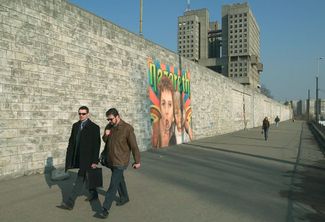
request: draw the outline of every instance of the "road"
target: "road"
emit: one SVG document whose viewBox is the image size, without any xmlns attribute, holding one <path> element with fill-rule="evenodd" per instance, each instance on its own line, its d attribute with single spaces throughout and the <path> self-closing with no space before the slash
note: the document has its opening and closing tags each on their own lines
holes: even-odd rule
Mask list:
<svg viewBox="0 0 325 222">
<path fill-rule="evenodd" d="M 260 128 L 256 128 L 218 136 L 197 140 L 191 143 L 175 146 L 157 151 L 153 150 L 142 153 L 142 166 L 141 170 L 128 169 L 125 174 L 131 201 L 122 207 L 113 205 L 107 221 L 159 222 L 198 221 L 252 222 L 311 221 L 316 222 L 325 221 L 325 163 L 324 156 L 304 121 L 290 122 L 281 122 L 279 127 L 271 126 L 268 142 L 264 140 Z M 72 211 L 65 211 L 56 207 L 71 189 L 71 184 L 76 175 L 72 170 L 70 180 L 56 182 L 50 180 L 48 175 L 33 175 L 0 182 L 0 214 L 1 221 L 44 221 L 48 222 L 57 221 L 99 221 L 95 214 L 100 208 L 104 198 L 104 189 L 99 190 L 100 196 L 99 201 L 89 203 L 84 201 L 84 196 L 78 198 L 75 207 Z M 107 189 L 110 173 L 106 168 L 104 172 L 105 189 Z"/>
</svg>

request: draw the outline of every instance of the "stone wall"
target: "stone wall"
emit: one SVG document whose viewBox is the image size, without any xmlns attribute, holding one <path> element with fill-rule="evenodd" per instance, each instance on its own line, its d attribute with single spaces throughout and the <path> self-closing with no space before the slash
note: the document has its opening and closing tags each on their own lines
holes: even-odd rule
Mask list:
<svg viewBox="0 0 325 222">
<path fill-rule="evenodd" d="M 148 78 L 147 58 L 157 59 L 166 64 L 177 65 L 181 62 L 183 68 L 191 71 L 192 119 L 194 139 L 226 133 L 242 129 L 246 126 L 248 128 L 260 125 L 264 116 L 273 117 L 278 114 L 282 121 L 291 117 L 290 109 L 214 72 L 188 60 L 179 61 L 178 55 L 143 38 L 62 0 L 0 0 L 0 141 L 0 179 L 36 173 L 42 173 L 46 164 L 51 160 L 55 166 L 63 165 L 72 123 L 78 120 L 77 111 L 82 104 L 90 107 L 91 119 L 103 128 L 106 124 L 105 111 L 110 107 L 116 107 L 120 112 L 122 118 L 134 126 L 139 146 L 142 151 L 150 149 L 151 126 L 149 110 L 150 103 L 147 96 Z"/>
</svg>

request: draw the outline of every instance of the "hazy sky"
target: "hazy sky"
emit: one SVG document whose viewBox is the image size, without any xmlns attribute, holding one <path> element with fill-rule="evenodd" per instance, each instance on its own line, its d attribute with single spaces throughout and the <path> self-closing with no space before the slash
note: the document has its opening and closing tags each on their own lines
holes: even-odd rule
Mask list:
<svg viewBox="0 0 325 222">
<path fill-rule="evenodd" d="M 261 84 L 264 84 L 271 92 L 274 98 L 281 101 L 288 100 L 307 99 L 308 93 L 308 89 L 310 89 L 312 98 L 315 98 L 315 79 L 317 72 L 317 68 L 319 63 L 319 86 L 320 90 L 319 94 L 320 98 L 325 98 L 325 58 L 321 60 L 316 58 L 325 57 L 325 0 L 247 0 L 248 3 L 255 17 L 260 28 L 261 61 L 265 67 L 261 75 Z M 143 36 L 147 39 L 173 51 L 176 51 L 177 45 L 177 17 L 182 15 L 187 6 L 187 0 L 143 0 Z M 140 12 L 139 5 L 140 0 L 68 0 L 72 3 L 134 33 L 139 33 L 139 16 Z M 210 15 L 210 21 L 217 21 L 221 24 L 221 9 L 223 4 L 241 3 L 245 1 L 215 0 L 191 0 L 190 8 L 195 9 L 208 8 Z"/>
</svg>

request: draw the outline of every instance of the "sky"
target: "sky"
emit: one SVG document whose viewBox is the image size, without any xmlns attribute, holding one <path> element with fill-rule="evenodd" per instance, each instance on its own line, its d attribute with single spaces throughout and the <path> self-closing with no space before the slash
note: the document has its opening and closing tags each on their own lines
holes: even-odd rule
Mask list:
<svg viewBox="0 0 325 222">
<path fill-rule="evenodd" d="M 247 2 L 255 17 L 260 29 L 260 55 L 264 68 L 261 74 L 260 83 L 270 90 L 272 96 L 278 101 L 301 100 L 307 99 L 309 89 L 311 98 L 315 98 L 316 90 L 316 75 L 319 79 L 319 98 L 325 98 L 325 0 L 239 0 L 235 1 L 227 0 L 190 0 L 190 9 L 198 9 L 207 8 L 210 15 L 210 21 L 218 21 L 221 25 L 221 13 L 222 5 Z M 177 48 L 177 22 L 178 16 L 182 16 L 187 6 L 187 0 L 143 0 L 143 34 L 144 38 L 175 52 Z M 67 0 L 71 3 L 134 33 L 139 33 L 140 0 Z"/>
</svg>

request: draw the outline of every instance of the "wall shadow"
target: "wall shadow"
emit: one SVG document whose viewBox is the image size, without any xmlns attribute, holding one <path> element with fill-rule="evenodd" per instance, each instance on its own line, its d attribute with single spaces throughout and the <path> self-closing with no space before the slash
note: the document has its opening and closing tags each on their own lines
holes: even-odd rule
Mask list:
<svg viewBox="0 0 325 222">
<path fill-rule="evenodd" d="M 287 221 L 296 221 L 297 219 L 304 220 L 312 222 L 325 222 L 325 203 L 324 199 L 325 195 L 325 170 L 321 168 L 314 168 L 306 167 L 295 171 L 288 171 L 286 176 L 292 176 L 291 185 L 289 190 L 284 190 L 280 192 L 280 196 L 288 198 L 289 203 L 288 206 L 288 216 Z M 325 165 L 325 160 L 315 162 L 315 165 Z M 298 214 L 297 211 L 304 212 L 303 214 Z"/>
<path fill-rule="evenodd" d="M 221 151 L 227 153 L 232 153 L 241 155 L 248 156 L 256 158 L 274 161 L 282 163 L 285 163 L 293 165 L 297 164 L 299 166 L 318 169 L 323 170 L 325 170 L 325 168 L 321 166 L 316 166 L 300 163 L 298 163 L 298 164 L 292 161 L 284 160 L 271 157 L 264 156 L 247 153 L 236 151 L 230 150 L 228 149 L 218 148 L 214 146 L 209 146 L 192 143 L 187 143 L 189 144 L 182 144 L 183 146 L 194 147 L 194 148 L 197 147 L 209 150 L 214 150 Z M 226 145 L 230 143 L 217 143 L 222 145 L 224 144 Z M 280 147 L 278 148 L 282 148 L 284 147 Z M 202 142 L 201 144 L 203 144 Z M 211 144 L 213 144 L 212 142 Z"/>
<path fill-rule="evenodd" d="M 218 148 L 207 145 L 194 144 L 192 143 L 174 146 L 164 149 L 147 151 L 142 155 L 148 157 L 144 160 L 151 166 L 150 169 L 142 169 L 141 173 L 154 178 L 158 175 L 160 180 L 195 191 L 199 195 L 201 199 L 205 198 L 214 203 L 220 202 L 228 208 L 233 208 L 239 211 L 254 213 L 247 203 L 248 200 L 252 206 L 258 206 L 262 209 L 268 209 L 268 213 L 276 215 L 285 206 L 268 206 L 274 201 L 271 197 L 269 203 L 247 198 L 242 194 L 246 192 L 245 187 L 252 185 L 243 181 L 252 181 L 272 190 L 277 185 L 282 188 L 276 190 L 280 197 L 287 200 L 286 222 L 297 221 L 325 222 L 325 203 L 324 199 L 325 195 L 325 160 L 307 164 L 292 161 L 288 161 L 274 158 Z M 274 174 L 274 170 L 278 170 L 279 163 L 288 164 L 295 167 L 292 171 L 288 171 L 278 177 Z M 267 160 L 275 162 L 275 165 L 264 164 L 264 161 L 252 161 L 241 157 L 254 157 L 260 160 Z M 227 189 L 232 190 L 228 193 L 223 189 L 215 184 L 215 180 L 220 184 L 227 184 Z M 218 153 L 209 152 L 205 154 L 204 150 L 219 151 Z M 242 182 L 240 186 L 236 186 L 238 177 Z M 269 175 L 268 178 L 255 176 L 257 175 Z M 236 154 L 239 156 L 229 156 L 223 154 Z M 288 178 L 281 181 L 280 177 Z M 261 193 L 265 192 L 265 188 L 263 188 Z M 282 187 L 284 183 L 286 188 Z M 189 175 L 197 175 L 194 177 Z"/>
</svg>

